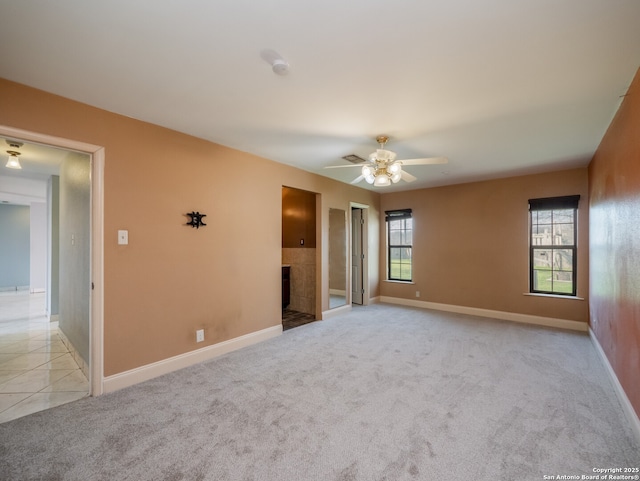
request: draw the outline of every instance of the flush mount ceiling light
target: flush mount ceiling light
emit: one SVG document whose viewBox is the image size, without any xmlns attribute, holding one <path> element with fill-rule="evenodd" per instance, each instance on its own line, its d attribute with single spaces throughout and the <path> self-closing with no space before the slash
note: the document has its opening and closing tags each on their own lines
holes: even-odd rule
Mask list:
<svg viewBox="0 0 640 481">
<path fill-rule="evenodd" d="M 6 165 L 7 168 L 16 169 L 20 169 L 22 168 L 19 161 L 19 156 L 21 153 L 15 150 L 8 150 L 6 151 L 9 155 Z M 23 144 L 19 142 L 11 141 L 7 140 L 7 142 L 11 148 L 16 149 L 20 148 Z"/>
<path fill-rule="evenodd" d="M 16 169 L 20 169 L 22 168 L 20 164 L 19 159 L 20 152 L 12 151 L 6 151 L 9 155 L 6 166 L 8 168 Z"/>
<path fill-rule="evenodd" d="M 447 158 L 441 157 L 400 160 L 396 160 L 396 153 L 385 149 L 385 145 L 389 138 L 384 135 L 380 135 L 375 139 L 381 147 L 369 155 L 368 163 L 354 154 L 342 157 L 355 163 L 352 165 L 329 166 L 325 168 L 339 168 L 361 166 L 361 175 L 350 183 L 355 184 L 364 179 L 370 184 L 380 187 L 387 186 L 399 182 L 401 179 L 407 182 L 414 182 L 417 178 L 402 169 L 402 165 L 418 165 L 441 164 L 449 162 Z M 353 159 L 361 159 L 362 163 L 356 163 Z"/>
</svg>

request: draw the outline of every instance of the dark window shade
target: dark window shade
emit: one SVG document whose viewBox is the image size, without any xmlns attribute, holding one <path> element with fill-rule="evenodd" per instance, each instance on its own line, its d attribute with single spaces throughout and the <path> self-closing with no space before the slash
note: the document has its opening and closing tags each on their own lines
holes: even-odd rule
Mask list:
<svg viewBox="0 0 640 481">
<path fill-rule="evenodd" d="M 407 219 L 412 217 L 412 210 L 410 209 L 405 209 L 401 210 L 385 211 L 386 216 L 385 220 L 388 221 L 392 220 Z"/>
<path fill-rule="evenodd" d="M 580 197 L 580 195 L 570 195 L 572 196 L 553 197 L 547 198 L 529 199 L 529 210 L 532 211 L 546 210 L 567 209 L 577 209 Z"/>
</svg>

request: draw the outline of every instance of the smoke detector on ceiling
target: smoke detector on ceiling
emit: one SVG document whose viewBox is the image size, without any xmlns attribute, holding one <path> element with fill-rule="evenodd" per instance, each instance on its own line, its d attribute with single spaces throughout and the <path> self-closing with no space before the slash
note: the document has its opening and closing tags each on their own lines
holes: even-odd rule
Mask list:
<svg viewBox="0 0 640 481">
<path fill-rule="evenodd" d="M 265 49 L 260 52 L 261 58 L 271 65 L 273 72 L 278 75 L 286 75 L 289 71 L 289 64 L 279 53 L 274 50 L 270 49 Z"/>
<path fill-rule="evenodd" d="M 289 65 L 286 61 L 280 59 L 276 60 L 272 63 L 272 68 L 273 72 L 279 75 L 285 75 L 288 73 L 289 69 Z"/>
</svg>

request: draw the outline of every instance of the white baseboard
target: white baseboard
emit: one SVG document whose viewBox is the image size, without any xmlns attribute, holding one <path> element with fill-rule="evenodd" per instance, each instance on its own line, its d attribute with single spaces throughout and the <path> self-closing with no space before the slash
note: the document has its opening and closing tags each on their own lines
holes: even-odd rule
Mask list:
<svg viewBox="0 0 640 481">
<path fill-rule="evenodd" d="M 282 334 L 282 325 L 278 325 L 212 345 L 137 368 L 103 378 L 103 393 L 108 393 L 184 368 L 263 341 L 278 336 Z"/>
<path fill-rule="evenodd" d="M 638 442 L 640 443 L 640 420 L 617 377 L 606 355 L 593 331 L 589 328 L 589 335 L 614 385 L 614 389 L 621 403 L 623 409 L 630 423 L 630 425 Z"/>
<path fill-rule="evenodd" d="M 30 287 L 28 286 L 8 286 L 6 287 L 0 287 L 0 292 L 12 292 L 29 291 Z"/>
<path fill-rule="evenodd" d="M 332 317 L 345 314 L 352 310 L 352 306 L 350 305 L 345 305 L 343 306 L 342 306 L 325 311 L 322 312 L 322 316 L 321 318 L 322 320 L 326 320 Z"/>
<path fill-rule="evenodd" d="M 421 301 L 384 296 L 379 297 L 380 302 L 444 311 L 510 321 L 529 324 L 586 332 L 588 331 L 588 324 L 583 322 L 561 319 L 499 311 L 477 308 Z"/>
</svg>

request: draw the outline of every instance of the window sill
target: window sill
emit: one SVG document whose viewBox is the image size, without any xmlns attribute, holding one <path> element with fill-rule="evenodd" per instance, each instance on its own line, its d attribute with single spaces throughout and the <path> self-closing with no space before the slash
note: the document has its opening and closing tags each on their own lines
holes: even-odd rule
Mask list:
<svg viewBox="0 0 640 481">
<path fill-rule="evenodd" d="M 383 282 L 392 283 L 403 284 L 410 285 L 414 285 L 416 284 L 412 281 L 406 281 L 394 280 L 384 279 Z"/>
<path fill-rule="evenodd" d="M 577 296 L 557 295 L 553 294 L 531 293 L 523 293 L 523 295 L 528 296 L 538 297 L 555 298 L 562 299 L 577 300 L 584 301 L 585 299 Z"/>
</svg>

